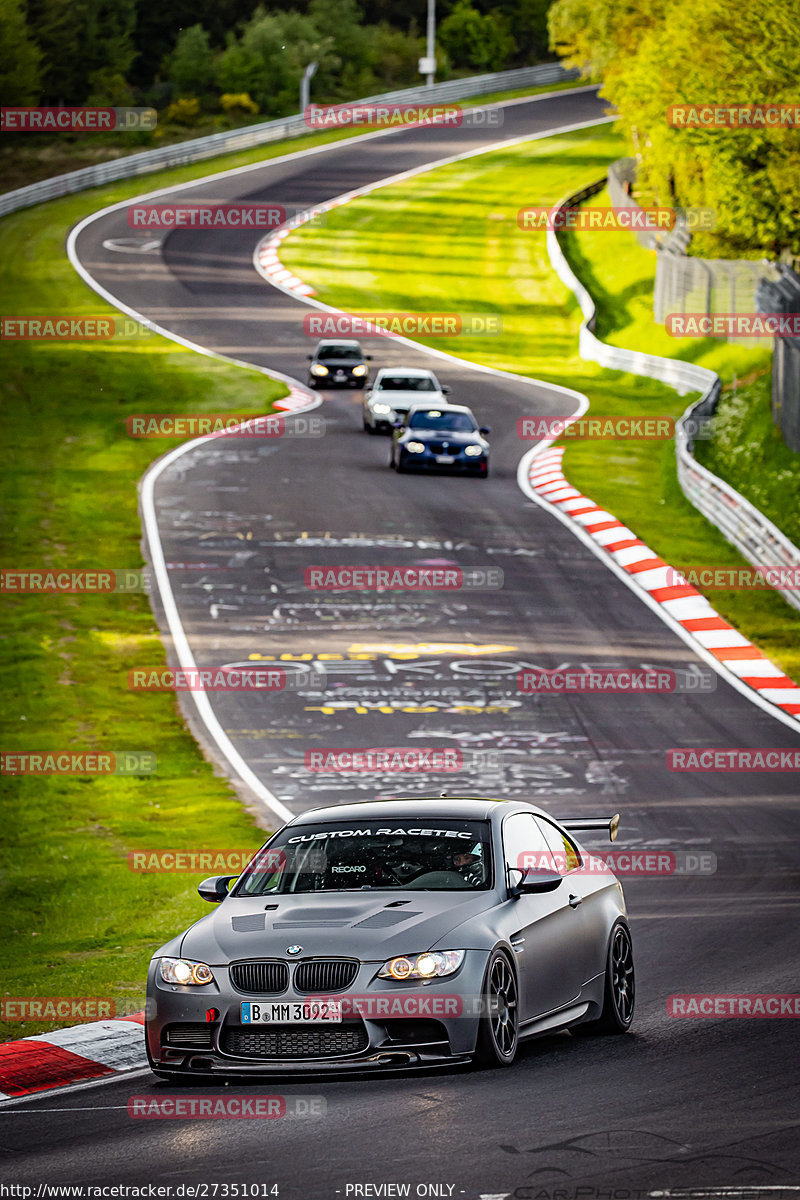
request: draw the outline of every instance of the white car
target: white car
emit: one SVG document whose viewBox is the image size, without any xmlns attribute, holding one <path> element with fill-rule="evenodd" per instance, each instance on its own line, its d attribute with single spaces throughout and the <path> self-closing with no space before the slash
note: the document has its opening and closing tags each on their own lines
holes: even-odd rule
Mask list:
<svg viewBox="0 0 800 1200">
<path fill-rule="evenodd" d="M 405 416 L 411 407 L 420 404 L 433 405 L 445 402 L 445 396 L 449 394 L 451 388 L 440 383 L 433 371 L 426 369 L 410 368 L 383 368 L 379 370 L 371 386 L 365 393 L 363 407 L 363 425 L 365 430 L 372 434 L 379 432 L 391 432 L 397 422 Z"/>
</svg>

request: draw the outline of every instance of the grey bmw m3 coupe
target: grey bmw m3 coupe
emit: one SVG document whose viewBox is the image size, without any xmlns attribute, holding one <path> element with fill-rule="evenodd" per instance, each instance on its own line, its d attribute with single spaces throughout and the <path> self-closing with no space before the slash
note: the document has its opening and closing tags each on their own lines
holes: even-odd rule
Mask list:
<svg viewBox="0 0 800 1200">
<path fill-rule="evenodd" d="M 575 833 L 605 830 L 614 839 L 619 818 L 556 818 L 529 804 L 471 797 L 442 797 L 359 803 L 306 811 L 273 835 L 240 876 L 204 880 L 198 890 L 216 909 L 159 949 L 150 963 L 146 1017 L 147 1052 L 151 1067 L 158 1076 L 238 1077 L 411 1068 L 473 1061 L 488 1066 L 510 1066 L 523 1039 L 567 1028 L 583 1033 L 625 1033 L 631 1025 L 635 992 L 632 944 L 621 885 L 599 856 L 584 850 Z"/>
</svg>

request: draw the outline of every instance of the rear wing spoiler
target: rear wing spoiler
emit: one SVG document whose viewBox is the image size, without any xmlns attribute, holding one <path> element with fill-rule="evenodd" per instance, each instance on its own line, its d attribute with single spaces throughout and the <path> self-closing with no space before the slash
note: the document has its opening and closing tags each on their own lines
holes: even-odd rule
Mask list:
<svg viewBox="0 0 800 1200">
<path fill-rule="evenodd" d="M 609 839 L 612 843 L 616 838 L 618 831 L 620 819 L 620 814 L 618 813 L 610 818 L 572 817 L 566 817 L 556 818 L 561 825 L 568 830 L 574 832 L 583 832 L 607 830 L 609 835 Z"/>
</svg>

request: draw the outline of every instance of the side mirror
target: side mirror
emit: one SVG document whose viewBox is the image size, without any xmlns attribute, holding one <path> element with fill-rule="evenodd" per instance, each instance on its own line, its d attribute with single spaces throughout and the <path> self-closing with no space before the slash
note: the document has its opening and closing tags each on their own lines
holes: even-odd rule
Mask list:
<svg viewBox="0 0 800 1200">
<path fill-rule="evenodd" d="M 308 360 L 313 360 L 313 357 L 315 357 L 311 354 L 309 354 L 306 356 Z"/>
<path fill-rule="evenodd" d="M 366 361 L 371 361 L 373 360 L 373 356 L 371 355 L 366 355 L 364 356 Z"/>
<path fill-rule="evenodd" d="M 392 423 L 392 428 L 396 430 L 402 430 L 405 426 L 403 420 L 397 420 Z"/>
<path fill-rule="evenodd" d="M 441 385 L 441 392 L 446 395 L 450 394 L 452 389 L 449 385 Z"/>
<path fill-rule="evenodd" d="M 559 887 L 563 878 L 558 872 L 542 871 L 533 872 L 529 870 L 524 872 L 518 868 L 510 868 L 520 875 L 518 882 L 512 885 L 509 881 L 509 898 L 517 899 L 524 894 L 533 894 L 550 892 Z"/>
<path fill-rule="evenodd" d="M 489 436 L 491 432 L 490 427 L 480 427 L 479 430 L 480 434 L 485 436 Z"/>
<path fill-rule="evenodd" d="M 228 876 L 219 876 L 211 877 L 203 881 L 199 884 L 197 889 L 201 898 L 211 903 L 219 903 L 227 897 L 230 883 L 238 877 L 235 874 Z"/>
</svg>

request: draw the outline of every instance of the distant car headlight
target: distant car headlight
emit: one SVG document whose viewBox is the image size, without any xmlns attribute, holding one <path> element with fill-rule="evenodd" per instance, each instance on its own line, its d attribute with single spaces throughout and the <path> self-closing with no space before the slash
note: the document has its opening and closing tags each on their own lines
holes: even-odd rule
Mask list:
<svg viewBox="0 0 800 1200">
<path fill-rule="evenodd" d="M 352 374 L 359 377 L 364 376 L 367 372 L 367 366 L 363 364 L 355 366 L 352 370 Z"/>
<path fill-rule="evenodd" d="M 190 960 L 167 958 L 161 958 L 159 964 L 159 970 L 161 978 L 164 982 L 181 985 L 202 985 L 214 982 L 214 977 L 212 971 L 206 964 Z"/>
<path fill-rule="evenodd" d="M 465 448 L 465 455 L 472 457 L 480 456 L 483 452 L 483 448 L 477 445 L 470 445 Z"/>
<path fill-rule="evenodd" d="M 464 950 L 456 951 L 431 951 L 416 955 L 396 957 L 386 962 L 377 974 L 379 978 L 394 980 L 416 979 L 428 979 L 446 976 L 455 972 L 462 964 L 465 954 Z"/>
<path fill-rule="evenodd" d="M 426 449 L 425 444 L 417 441 L 410 441 L 405 444 L 405 449 L 414 454 L 424 453 Z"/>
<path fill-rule="evenodd" d="M 372 404 L 372 411 L 376 414 L 387 414 L 392 411 L 390 406 L 384 403 L 376 403 L 378 402 Z"/>
<path fill-rule="evenodd" d="M 312 375 L 319 376 L 326 376 L 329 372 L 328 368 L 321 364 L 317 363 L 312 363 L 310 370 Z"/>
</svg>

